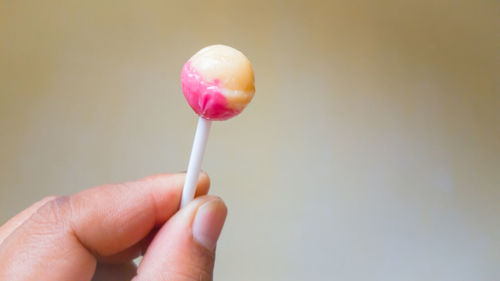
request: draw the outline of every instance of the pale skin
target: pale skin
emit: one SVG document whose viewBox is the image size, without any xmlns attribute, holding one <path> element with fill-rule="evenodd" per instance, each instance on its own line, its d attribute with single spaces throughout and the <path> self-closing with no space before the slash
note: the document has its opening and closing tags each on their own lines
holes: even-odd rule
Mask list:
<svg viewBox="0 0 500 281">
<path fill-rule="evenodd" d="M 130 280 L 137 281 L 212 281 L 216 243 L 223 226 L 227 213 L 227 208 L 220 198 L 207 195 L 210 183 L 209 177 L 203 172 L 197 184 L 196 199 L 179 211 L 180 200 L 185 174 L 156 175 L 132 182 L 99 186 L 65 197 L 47 197 L 27 208 L 0 227 L 0 280 L 19 281 L 29 280 L 50 281 Z M 144 257 L 138 268 L 131 261 L 143 253 Z"/>
</svg>

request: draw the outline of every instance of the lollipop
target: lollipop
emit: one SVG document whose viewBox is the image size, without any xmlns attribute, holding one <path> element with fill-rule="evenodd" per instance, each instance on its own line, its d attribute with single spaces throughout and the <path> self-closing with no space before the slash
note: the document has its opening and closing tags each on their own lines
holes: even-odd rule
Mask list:
<svg viewBox="0 0 500 281">
<path fill-rule="evenodd" d="M 186 179 L 182 195 L 181 208 L 194 198 L 197 182 L 212 120 L 226 120 L 239 114 L 252 99 L 255 91 L 253 70 L 249 61 L 244 54 L 233 48 L 223 45 L 212 45 L 199 51 L 185 63 L 182 70 L 181 77 L 182 90 L 186 99 L 191 107 L 199 116 L 195 137 L 187 171 Z"/>
</svg>

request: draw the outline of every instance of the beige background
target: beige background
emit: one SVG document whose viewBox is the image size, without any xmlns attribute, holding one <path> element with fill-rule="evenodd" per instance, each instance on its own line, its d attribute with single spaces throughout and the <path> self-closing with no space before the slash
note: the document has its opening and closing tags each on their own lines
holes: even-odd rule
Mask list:
<svg viewBox="0 0 500 281">
<path fill-rule="evenodd" d="M 246 53 L 254 65 L 257 87 L 256 98 L 239 118 L 214 124 L 203 168 L 213 177 L 212 193 L 224 197 L 230 212 L 219 246 L 215 280 L 240 281 L 273 280 L 497 280 L 500 275 L 500 123 L 498 1 L 169 1 L 0 1 L 0 222 L 42 197 L 51 194 L 69 194 L 98 184 L 126 181 L 156 173 L 185 170 L 197 119 L 181 95 L 179 76 L 183 62 L 201 47 L 216 43 L 230 44 Z"/>
</svg>

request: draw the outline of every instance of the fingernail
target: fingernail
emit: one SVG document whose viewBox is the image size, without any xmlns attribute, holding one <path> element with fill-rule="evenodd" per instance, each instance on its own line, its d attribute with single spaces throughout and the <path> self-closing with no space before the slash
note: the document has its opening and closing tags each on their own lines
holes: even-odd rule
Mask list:
<svg viewBox="0 0 500 281">
<path fill-rule="evenodd" d="M 199 208 L 196 214 L 193 224 L 193 237 L 195 241 L 196 241 L 209 250 L 212 251 L 215 249 L 217 241 L 222 230 L 225 220 L 227 213 L 227 209 L 224 203 L 221 199 L 216 199 L 205 203 Z"/>
</svg>

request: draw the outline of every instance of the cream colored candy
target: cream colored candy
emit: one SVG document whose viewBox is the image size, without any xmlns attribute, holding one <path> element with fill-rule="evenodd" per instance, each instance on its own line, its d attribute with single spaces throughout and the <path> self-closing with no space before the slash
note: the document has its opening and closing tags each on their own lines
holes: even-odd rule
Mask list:
<svg viewBox="0 0 500 281">
<path fill-rule="evenodd" d="M 188 60 L 184 66 L 181 77 L 184 95 L 193 109 L 204 118 L 215 120 L 224 120 L 234 116 L 241 112 L 252 99 L 255 91 L 254 82 L 254 75 L 251 64 L 244 54 L 233 48 L 223 45 L 212 45 L 201 50 Z"/>
</svg>

